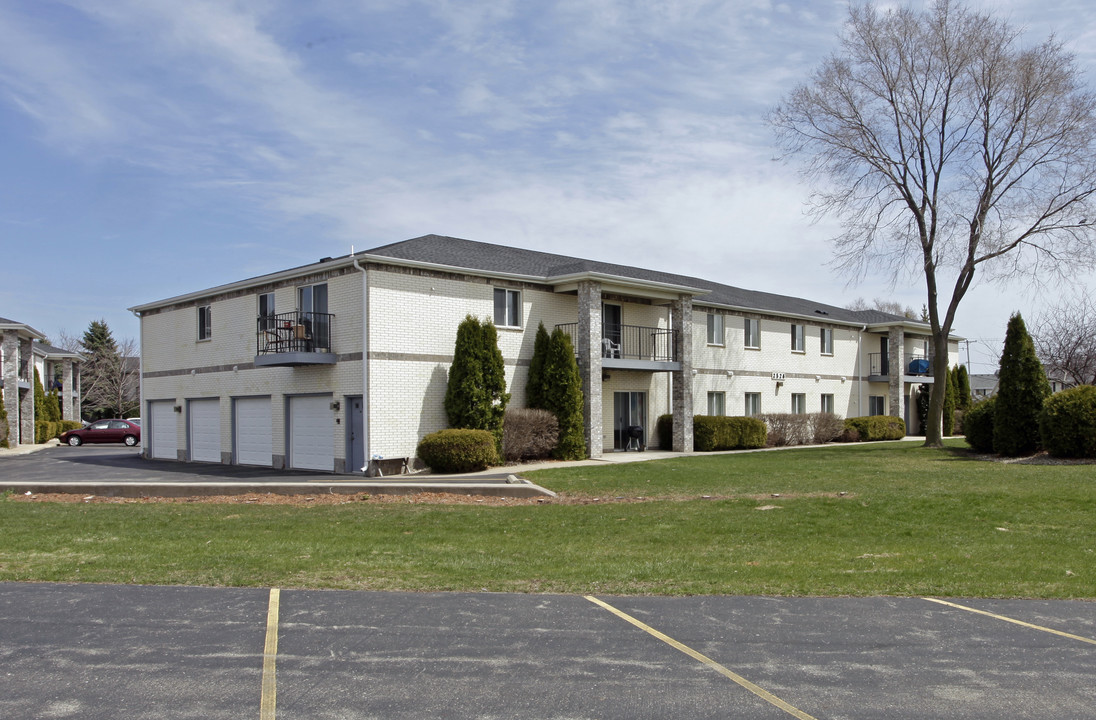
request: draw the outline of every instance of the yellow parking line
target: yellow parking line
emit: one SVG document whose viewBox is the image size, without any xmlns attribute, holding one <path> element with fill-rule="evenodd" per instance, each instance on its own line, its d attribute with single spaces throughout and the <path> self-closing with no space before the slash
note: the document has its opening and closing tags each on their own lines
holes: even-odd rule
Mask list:
<svg viewBox="0 0 1096 720">
<path fill-rule="evenodd" d="M 587 600 L 605 609 L 685 654 L 713 669 L 765 701 L 801 720 L 817 720 L 810 715 L 798 709 L 704 655 L 654 629 L 635 618 L 592 596 L 586 596 Z"/>
<path fill-rule="evenodd" d="M 1096 645 L 1096 640 L 1029 623 L 989 612 L 942 600 L 934 598 L 925 597 L 921 598 L 927 601 L 986 616 L 1028 628 L 1091 644 Z"/>
<path fill-rule="evenodd" d="M 275 665 L 278 641 L 278 636 L 280 593 L 279 588 L 272 588 L 269 595 L 269 599 L 263 662 L 260 710 L 260 720 L 274 720 L 276 708 L 276 688 Z"/>
</svg>

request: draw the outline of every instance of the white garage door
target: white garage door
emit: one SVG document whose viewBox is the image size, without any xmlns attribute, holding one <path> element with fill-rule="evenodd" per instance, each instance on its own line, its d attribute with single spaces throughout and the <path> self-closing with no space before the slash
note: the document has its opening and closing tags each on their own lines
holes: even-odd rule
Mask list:
<svg viewBox="0 0 1096 720">
<path fill-rule="evenodd" d="M 176 414 L 173 409 L 174 401 L 158 401 L 150 403 L 151 437 L 151 457 L 156 458 L 177 460 L 177 439 Z"/>
<path fill-rule="evenodd" d="M 240 464 L 267 466 L 272 465 L 272 442 L 271 403 L 269 398 L 240 398 L 235 401 L 235 428 L 236 462 Z"/>
<path fill-rule="evenodd" d="M 190 460 L 204 462 L 221 462 L 220 441 L 220 402 L 218 398 L 213 399 L 191 400 L 189 404 L 189 426 Z"/>
<path fill-rule="evenodd" d="M 290 399 L 289 417 L 290 435 L 290 467 L 300 469 L 309 469 L 327 471 L 333 471 L 334 461 L 333 449 L 334 415 L 330 408 L 331 398 L 327 396 L 320 397 L 294 397 Z"/>
</svg>

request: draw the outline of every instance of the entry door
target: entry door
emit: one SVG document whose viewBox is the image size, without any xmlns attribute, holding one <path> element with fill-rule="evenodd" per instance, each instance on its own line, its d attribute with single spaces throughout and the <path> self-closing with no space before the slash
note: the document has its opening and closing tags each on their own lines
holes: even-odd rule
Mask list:
<svg viewBox="0 0 1096 720">
<path fill-rule="evenodd" d="M 621 358 L 622 354 L 622 309 L 620 305 L 608 304 L 602 304 L 602 337 L 609 342 L 603 345 L 603 356 Z"/>
<path fill-rule="evenodd" d="M 364 435 L 363 397 L 348 397 L 347 406 L 349 410 L 347 422 L 348 443 L 346 471 L 354 473 L 361 472 L 365 464 L 363 435 Z"/>
<path fill-rule="evenodd" d="M 646 404 L 646 392 L 614 392 L 614 449 L 620 450 L 631 449 L 638 449 L 646 444 L 647 439 Z M 641 437 L 633 441 L 628 432 L 628 427 L 637 426 L 642 428 Z"/>
</svg>

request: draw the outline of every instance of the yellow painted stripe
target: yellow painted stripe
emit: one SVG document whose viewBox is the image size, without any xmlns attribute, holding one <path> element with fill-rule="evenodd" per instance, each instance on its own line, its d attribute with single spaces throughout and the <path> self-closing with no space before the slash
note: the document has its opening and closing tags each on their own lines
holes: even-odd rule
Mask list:
<svg viewBox="0 0 1096 720">
<path fill-rule="evenodd" d="M 702 654 L 658 631 L 635 618 L 592 596 L 586 596 L 587 600 L 603 608 L 683 653 L 718 672 L 760 698 L 800 720 L 816 720 L 814 717 L 796 708 L 774 695 Z"/>
<path fill-rule="evenodd" d="M 279 616 L 280 592 L 279 588 L 271 588 L 269 596 L 268 613 L 267 617 L 262 676 L 262 686 L 260 708 L 260 720 L 274 720 L 276 709 L 276 682 L 275 665 L 277 653 Z"/>
<path fill-rule="evenodd" d="M 925 597 L 923 599 L 931 602 L 982 615 L 1032 629 L 1091 644 L 1096 645 L 1096 640 L 1037 625 L 1000 615 L 955 603 L 934 598 Z"/>
</svg>

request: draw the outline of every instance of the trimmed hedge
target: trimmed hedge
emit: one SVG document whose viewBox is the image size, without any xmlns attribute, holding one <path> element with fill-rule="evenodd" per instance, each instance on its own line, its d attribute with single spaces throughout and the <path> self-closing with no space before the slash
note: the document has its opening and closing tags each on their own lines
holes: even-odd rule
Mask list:
<svg viewBox="0 0 1096 720">
<path fill-rule="evenodd" d="M 671 451 L 673 439 L 672 436 L 673 422 L 673 418 L 672 414 L 665 414 L 658 417 L 656 423 L 656 429 L 658 437 L 658 449 L 664 451 Z"/>
<path fill-rule="evenodd" d="M 1096 386 L 1080 386 L 1054 394 L 1045 400 L 1039 419 L 1040 433 L 1043 447 L 1054 457 L 1096 457 Z"/>
<path fill-rule="evenodd" d="M 46 443 L 51 439 L 59 437 L 62 433 L 69 430 L 81 428 L 83 423 L 75 421 L 60 421 L 35 421 L 35 444 L 41 444 Z"/>
<path fill-rule="evenodd" d="M 693 438 L 695 451 L 729 450 L 766 447 L 767 429 L 765 423 L 759 419 L 750 417 L 710 416 L 699 415 L 694 417 Z"/>
<path fill-rule="evenodd" d="M 978 402 L 974 402 L 966 412 L 963 419 L 963 427 L 966 441 L 974 451 L 984 453 L 994 453 L 994 427 L 996 412 L 996 397 L 991 397 Z"/>
<path fill-rule="evenodd" d="M 425 436 L 420 442 L 417 449 L 417 456 L 436 473 L 457 473 L 481 471 L 499 463 L 494 433 L 487 430 L 463 429 L 447 429 Z"/>
<path fill-rule="evenodd" d="M 902 418 L 884 415 L 877 415 L 845 419 L 845 426 L 846 432 L 855 431 L 860 441 L 898 440 L 904 438 L 906 434 L 906 425 Z"/>
</svg>

